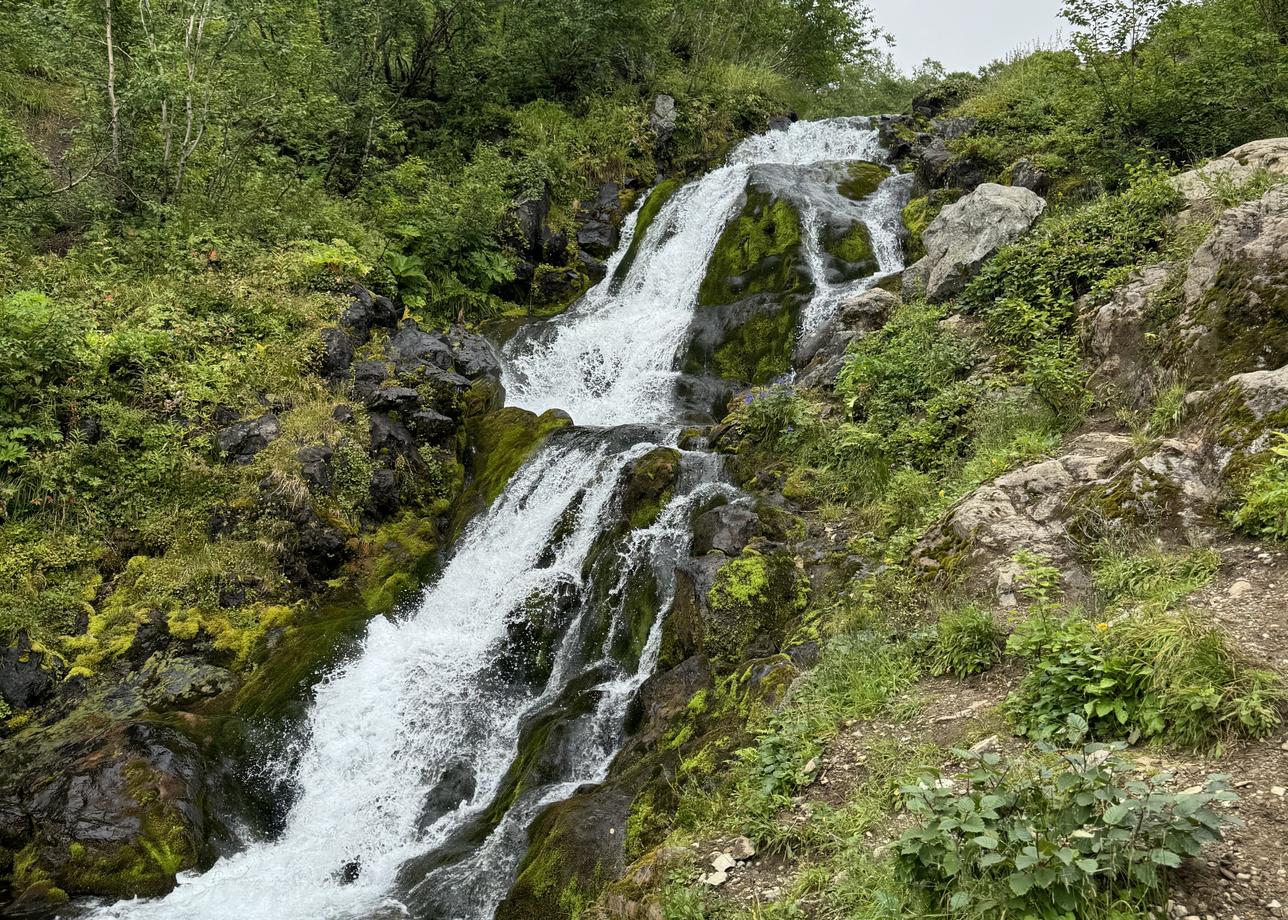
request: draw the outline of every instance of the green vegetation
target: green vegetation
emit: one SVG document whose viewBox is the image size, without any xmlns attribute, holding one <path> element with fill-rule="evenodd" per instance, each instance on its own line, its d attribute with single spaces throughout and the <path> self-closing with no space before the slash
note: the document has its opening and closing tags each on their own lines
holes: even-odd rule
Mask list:
<svg viewBox="0 0 1288 920">
<path fill-rule="evenodd" d="M 838 189 L 843 196 L 855 201 L 861 201 L 872 195 L 891 174 L 889 168 L 880 164 L 863 161 L 856 161 L 848 165 L 846 179 L 841 182 Z"/>
<path fill-rule="evenodd" d="M 1134 763 L 1120 756 L 1126 744 L 1090 745 L 1070 754 L 1045 746 L 1046 761 L 1004 765 L 1001 754 L 957 752 L 969 769 L 955 780 L 929 776 L 903 789 L 907 808 L 920 822 L 902 834 L 896 845 L 896 863 L 901 877 L 912 889 L 924 892 L 926 908 L 955 916 L 983 918 L 1010 915 L 1045 917 L 1110 917 L 1163 903 L 1167 872 L 1220 838 L 1221 828 L 1232 822 L 1219 811 L 1219 805 L 1237 800 L 1220 777 L 1213 777 L 1200 793 L 1171 794 L 1169 774 L 1137 779 Z"/>
<path fill-rule="evenodd" d="M 1280 443 L 1272 448 L 1272 456 L 1249 480 L 1242 490 L 1242 505 L 1234 514 L 1233 523 L 1240 529 L 1254 536 L 1266 536 L 1288 541 L 1288 433 L 1281 432 L 1276 434 Z"/>
<path fill-rule="evenodd" d="M 930 672 L 937 675 L 950 674 L 960 678 L 990 670 L 1000 659 L 1006 640 L 1004 633 L 995 623 L 990 613 L 977 607 L 969 606 L 943 614 L 937 622 L 930 658 Z"/>
<path fill-rule="evenodd" d="M 699 293 L 699 303 L 707 307 L 731 303 L 740 298 L 763 293 L 785 295 L 802 292 L 807 284 L 801 265 L 801 222 L 795 209 L 788 201 L 749 187 L 743 210 L 723 232 L 710 259 Z"/>
</svg>

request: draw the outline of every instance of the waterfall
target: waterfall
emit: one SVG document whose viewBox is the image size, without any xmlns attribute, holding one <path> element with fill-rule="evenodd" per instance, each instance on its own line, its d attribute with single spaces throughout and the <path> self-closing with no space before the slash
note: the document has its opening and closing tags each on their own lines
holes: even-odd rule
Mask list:
<svg viewBox="0 0 1288 920">
<path fill-rule="evenodd" d="M 675 438 L 677 361 L 683 351 L 705 267 L 725 225 L 739 209 L 751 170 L 880 158 L 876 137 L 865 118 L 799 124 L 743 142 L 726 165 L 681 188 L 661 209 L 624 274 L 616 272 L 633 239 L 633 217 L 603 281 L 561 317 L 526 328 L 505 347 L 508 402 L 533 410 L 565 409 L 580 427 L 559 432 L 515 475 L 498 501 L 468 527 L 446 567 L 407 616 L 372 620 L 358 653 L 318 684 L 295 757 L 280 767 L 296 795 L 283 830 L 274 839 L 252 842 L 203 873 L 185 873 L 169 897 L 97 907 L 94 917 L 184 920 L 332 920 L 408 916 L 442 920 L 487 920 L 506 893 L 524 851 L 527 825 L 544 806 L 568 797 L 581 784 L 602 780 L 621 743 L 626 706 L 657 663 L 662 616 L 655 616 L 638 654 L 620 654 L 629 578 L 645 578 L 653 586 L 656 611 L 668 609 L 675 565 L 688 554 L 691 511 L 718 493 L 736 499 L 712 456 L 686 452 L 675 497 L 651 526 L 621 535 L 608 576 L 589 574 L 607 522 L 615 520 L 614 490 L 629 463 Z M 513 617 L 535 598 L 566 597 L 570 613 L 541 680 L 516 676 L 503 663 Z M 907 192 L 894 177 L 867 203 L 844 203 L 869 224 L 883 274 L 899 270 L 898 205 Z M 541 720 L 559 726 L 561 756 L 538 784 L 509 781 L 526 731 Z M 823 323 L 847 287 L 825 283 L 816 239 L 807 239 L 806 254 L 817 283 L 803 322 Z M 807 238 L 816 219 L 803 212 Z"/>
</svg>

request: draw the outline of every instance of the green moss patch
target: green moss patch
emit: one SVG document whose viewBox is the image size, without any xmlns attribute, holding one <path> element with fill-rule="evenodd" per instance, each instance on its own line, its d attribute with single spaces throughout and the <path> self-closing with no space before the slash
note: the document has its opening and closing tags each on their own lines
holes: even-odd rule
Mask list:
<svg viewBox="0 0 1288 920">
<path fill-rule="evenodd" d="M 797 570 L 791 557 L 784 553 L 764 555 L 749 548 L 741 556 L 726 563 L 718 572 L 707 598 L 711 614 L 705 630 L 704 646 L 708 656 L 713 662 L 727 666 L 742 659 L 748 647 L 757 637 L 781 634 L 792 618 L 804 612 L 809 598 L 809 583 Z"/>
<path fill-rule="evenodd" d="M 824 249 L 842 263 L 842 272 L 844 280 L 851 281 L 870 276 L 876 272 L 879 268 L 870 231 L 862 221 L 855 221 L 848 229 L 828 234 L 823 241 Z"/>
<path fill-rule="evenodd" d="M 637 216 L 631 243 L 626 254 L 615 271 L 614 279 L 624 278 L 633 264 L 647 232 L 665 204 L 672 198 L 682 185 L 681 179 L 671 178 L 660 183 L 651 190 Z"/>
<path fill-rule="evenodd" d="M 790 371 L 795 342 L 795 333 L 798 310 L 785 308 L 774 314 L 758 314 L 732 332 L 713 354 L 712 363 L 719 376 L 756 385 L 765 384 Z"/>
<path fill-rule="evenodd" d="M 743 297 L 763 293 L 788 294 L 805 291 L 809 285 L 802 271 L 802 235 L 800 218 L 795 208 L 783 199 L 775 199 L 766 193 L 750 188 L 742 213 L 725 229 L 718 242 L 699 292 L 699 303 L 707 307 L 731 303 Z"/>
<path fill-rule="evenodd" d="M 874 194 L 883 182 L 891 176 L 890 170 L 883 165 L 867 161 L 855 161 L 848 166 L 848 177 L 839 184 L 838 191 L 845 197 L 855 201 L 860 201 Z"/>
</svg>

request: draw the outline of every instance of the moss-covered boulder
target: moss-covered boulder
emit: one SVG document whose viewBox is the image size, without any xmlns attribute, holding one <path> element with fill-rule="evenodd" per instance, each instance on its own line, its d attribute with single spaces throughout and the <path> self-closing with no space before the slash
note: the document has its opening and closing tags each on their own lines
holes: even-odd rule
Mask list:
<svg viewBox="0 0 1288 920">
<path fill-rule="evenodd" d="M 614 274 L 614 279 L 619 280 L 626 277 L 650 228 L 665 204 L 672 198 L 682 185 L 681 179 L 671 178 L 658 183 L 649 193 L 637 215 L 631 242 L 625 255 L 620 262 Z"/>
<path fill-rule="evenodd" d="M 70 734 L 62 747 L 42 747 L 36 758 L 49 772 L 32 771 L 26 778 L 11 776 L 12 785 L 0 791 L 3 843 L 9 843 L 8 825 L 36 827 L 36 833 L 10 854 L 7 887 L 10 900 L 20 903 L 57 902 L 79 894 L 95 894 L 119 899 L 160 896 L 173 889 L 176 872 L 196 867 L 204 854 L 204 770 L 195 744 L 167 728 L 140 723 L 116 723 L 92 740 Z"/>
<path fill-rule="evenodd" d="M 706 306 L 728 304 L 750 295 L 766 293 L 780 295 L 799 293 L 808 289 L 809 281 L 803 265 L 801 220 L 796 208 L 787 200 L 751 186 L 747 191 L 745 204 L 741 212 L 723 232 L 715 248 L 699 291 L 699 304 Z"/>
<path fill-rule="evenodd" d="M 880 269 L 870 230 L 862 220 L 856 220 L 847 227 L 830 228 L 824 236 L 823 248 L 833 259 L 833 269 L 842 281 L 852 281 L 872 276 Z"/>
<path fill-rule="evenodd" d="M 659 447 L 629 463 L 623 471 L 620 489 L 622 512 L 632 529 L 647 528 L 655 522 L 673 494 L 680 473 L 681 455 L 675 448 Z"/>
<path fill-rule="evenodd" d="M 839 183 L 838 191 L 849 200 L 860 201 L 871 196 L 891 174 L 890 169 L 883 165 L 867 161 L 854 161 L 848 165 L 846 178 Z"/>
<path fill-rule="evenodd" d="M 572 425 L 572 419 L 562 411 L 550 410 L 539 416 L 527 410 L 516 407 L 507 407 L 470 420 L 466 425 L 474 451 L 469 468 L 469 480 L 453 520 L 452 533 L 457 535 L 470 517 L 489 506 L 499 497 L 509 480 L 540 446 L 550 433 Z"/>
<path fill-rule="evenodd" d="M 797 569 L 794 560 L 783 551 L 764 554 L 749 548 L 738 557 L 725 563 L 716 574 L 715 581 L 707 595 L 707 618 L 703 638 L 704 651 L 714 664 L 728 666 L 740 661 L 756 651 L 772 654 L 778 651 L 784 630 L 792 619 L 803 613 L 808 602 L 809 582 Z"/>
</svg>

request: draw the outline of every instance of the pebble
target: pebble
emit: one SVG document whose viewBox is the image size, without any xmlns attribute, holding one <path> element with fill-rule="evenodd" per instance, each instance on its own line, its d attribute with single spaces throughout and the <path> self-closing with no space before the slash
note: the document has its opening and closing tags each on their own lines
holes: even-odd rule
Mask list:
<svg viewBox="0 0 1288 920">
<path fill-rule="evenodd" d="M 736 861 L 745 861 L 756 855 L 756 850 L 755 846 L 750 839 L 744 836 L 740 836 L 733 841 L 730 850 L 730 854 Z"/>
<path fill-rule="evenodd" d="M 1279 797 L 1283 797 L 1288 793 L 1288 789 L 1282 786 L 1275 786 L 1270 789 L 1271 794 Z"/>
<path fill-rule="evenodd" d="M 726 873 L 736 865 L 735 859 L 728 853 L 721 853 L 713 859 L 711 864 L 716 873 Z"/>
<path fill-rule="evenodd" d="M 724 884 L 728 879 L 727 873 L 718 871 L 702 877 L 702 883 L 712 887 L 718 887 Z"/>
<path fill-rule="evenodd" d="M 1240 598 L 1250 593 L 1253 589 L 1253 585 L 1248 580 L 1240 580 L 1233 583 L 1228 590 L 1229 597 L 1234 598 Z"/>
</svg>

